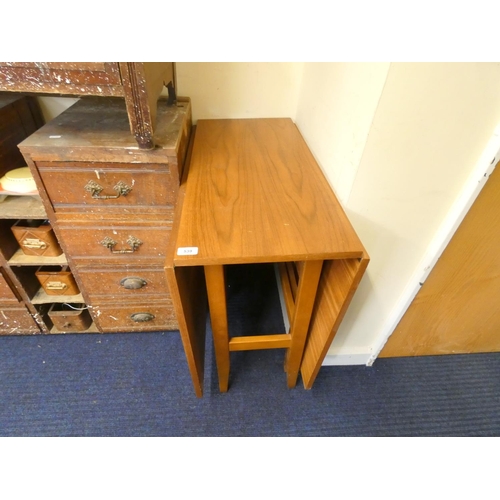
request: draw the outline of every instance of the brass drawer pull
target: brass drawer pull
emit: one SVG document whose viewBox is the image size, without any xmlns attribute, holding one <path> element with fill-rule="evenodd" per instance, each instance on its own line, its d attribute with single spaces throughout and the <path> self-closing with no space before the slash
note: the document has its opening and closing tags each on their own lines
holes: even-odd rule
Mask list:
<svg viewBox="0 0 500 500">
<path fill-rule="evenodd" d="M 47 243 L 39 239 L 33 238 L 26 238 L 22 243 L 25 248 L 32 249 L 46 249 L 47 247 Z"/>
<path fill-rule="evenodd" d="M 119 181 L 113 188 L 117 195 L 99 195 L 105 189 L 93 180 L 90 180 L 85 186 L 84 188 L 86 191 L 91 193 L 92 198 L 97 199 L 105 200 L 106 199 L 116 199 L 121 196 L 125 196 L 133 189 L 122 181 Z"/>
<path fill-rule="evenodd" d="M 147 285 L 147 281 L 141 278 L 137 277 L 126 277 L 120 281 L 120 285 L 124 287 L 125 289 L 132 290 L 139 289 Z"/>
<path fill-rule="evenodd" d="M 68 287 L 65 283 L 58 281 L 50 281 L 45 284 L 46 289 L 53 290 L 64 290 Z"/>
<path fill-rule="evenodd" d="M 144 313 L 135 313 L 130 316 L 133 321 L 138 322 L 147 322 L 152 320 L 156 317 L 152 314 L 143 312 Z"/>
<path fill-rule="evenodd" d="M 128 249 L 116 250 L 114 248 L 117 244 L 117 242 L 111 238 L 107 236 L 99 243 L 103 246 L 110 249 L 111 253 L 116 254 L 127 254 L 135 252 L 143 242 L 137 238 L 133 236 L 129 236 L 126 242 L 132 248 Z"/>
</svg>

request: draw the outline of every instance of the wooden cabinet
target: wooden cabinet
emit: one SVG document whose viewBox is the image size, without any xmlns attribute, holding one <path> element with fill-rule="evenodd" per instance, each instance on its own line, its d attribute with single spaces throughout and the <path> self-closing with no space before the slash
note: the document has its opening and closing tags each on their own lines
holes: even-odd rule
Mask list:
<svg viewBox="0 0 500 500">
<path fill-rule="evenodd" d="M 154 150 L 140 150 L 128 132 L 126 106 L 122 100 L 83 98 L 21 143 L 19 147 L 32 171 L 42 196 L 47 214 L 71 267 L 98 331 L 113 332 L 177 330 L 178 326 L 163 268 L 188 144 L 191 133 L 191 105 L 189 99 L 180 99 L 172 107 L 165 98 L 158 101 Z"/>
<path fill-rule="evenodd" d="M 53 325 L 48 314 L 50 307 L 55 303 L 66 301 L 82 302 L 83 298 L 79 292 L 71 296 L 47 295 L 36 276 L 37 270 L 42 266 L 54 266 L 59 269 L 68 264 L 65 254 L 46 256 L 43 251 L 27 254 L 21 247 L 23 243 L 17 240 L 13 230 L 24 222 L 34 227 L 47 219 L 47 214 L 41 198 L 36 196 L 8 196 L 0 202 L 0 335 L 14 335 L 48 333 L 52 330 Z M 10 94 L 0 96 L 0 175 L 27 164 L 18 148 L 19 143 L 43 125 L 43 119 L 35 98 Z"/>
<path fill-rule="evenodd" d="M 154 134 L 157 115 L 157 101 L 165 85 L 169 90 L 169 98 L 171 105 L 175 100 L 175 70 L 173 62 L 5 62 L 0 62 L 0 91 L 5 91 L 76 96 L 101 96 L 124 98 L 131 131 L 141 149 L 154 149 Z"/>
</svg>

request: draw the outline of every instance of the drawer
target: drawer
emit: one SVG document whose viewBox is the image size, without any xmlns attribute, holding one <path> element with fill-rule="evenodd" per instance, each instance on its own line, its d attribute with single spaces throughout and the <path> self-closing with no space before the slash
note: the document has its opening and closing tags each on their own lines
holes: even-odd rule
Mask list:
<svg viewBox="0 0 500 500">
<path fill-rule="evenodd" d="M 48 257 L 58 256 L 63 253 L 60 247 L 52 228 L 48 222 L 41 220 L 19 220 L 10 228 L 19 244 L 22 251 L 25 255 L 41 256 Z"/>
<path fill-rule="evenodd" d="M 157 301 L 153 302 L 149 301 L 138 301 L 117 303 L 116 301 L 108 302 L 103 302 L 96 304 L 92 303 L 92 312 L 94 319 L 99 325 L 103 332 L 155 331 L 166 330 L 178 330 L 178 325 L 173 305 L 170 301 Z"/>
<path fill-rule="evenodd" d="M 97 262 L 101 264 L 125 264 L 138 263 L 163 265 L 164 263 L 166 249 L 171 232 L 171 222 L 146 222 L 134 225 L 127 221 L 103 221 L 99 225 L 91 223 L 72 221 L 60 221 L 58 225 L 61 237 L 72 260 L 78 265 L 93 265 Z"/>
<path fill-rule="evenodd" d="M 131 213 L 138 212 L 142 209 L 163 210 L 173 209 L 176 201 L 179 186 L 177 181 L 173 178 L 167 166 L 163 165 L 143 164 L 127 164 L 68 162 L 37 162 L 38 169 L 47 193 L 56 212 L 72 211 L 83 206 L 95 212 L 114 210 L 133 209 Z"/>
<path fill-rule="evenodd" d="M 66 296 L 76 295 L 80 293 L 74 278 L 68 266 L 40 266 L 34 274 L 47 295 Z"/>
<path fill-rule="evenodd" d="M 1 273 L 0 275 L 0 303 L 5 304 L 18 304 L 19 302 L 15 294 Z"/>
<path fill-rule="evenodd" d="M 48 315 L 54 326 L 61 332 L 81 332 L 86 330 L 91 326 L 92 320 L 89 312 L 86 308 L 85 304 L 75 304 L 55 303 L 51 305 Z"/>
<path fill-rule="evenodd" d="M 80 268 L 78 272 L 80 280 L 86 293 L 93 303 L 93 299 L 104 296 L 108 296 L 118 300 L 123 299 L 139 299 L 144 296 L 154 297 L 158 300 L 170 299 L 169 289 L 167 284 L 165 272 L 163 268 L 151 269 L 127 266 L 116 269 L 108 269 Z"/>
<path fill-rule="evenodd" d="M 7 334 L 15 335 L 24 334 L 33 334 L 40 333 L 40 330 L 33 318 L 25 307 L 9 308 L 0 307 L 0 334 Z"/>
</svg>

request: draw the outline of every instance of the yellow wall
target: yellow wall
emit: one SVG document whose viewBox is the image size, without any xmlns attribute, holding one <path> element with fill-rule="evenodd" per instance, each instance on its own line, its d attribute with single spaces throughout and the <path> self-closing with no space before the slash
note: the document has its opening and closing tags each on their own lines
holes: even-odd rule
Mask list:
<svg viewBox="0 0 500 500">
<path fill-rule="evenodd" d="M 180 63 L 176 63 L 178 91 L 179 95 L 188 96 L 192 99 L 193 117 L 194 121 L 203 118 L 247 118 L 270 117 L 293 117 L 296 111 L 302 72 L 304 63 Z"/>
</svg>

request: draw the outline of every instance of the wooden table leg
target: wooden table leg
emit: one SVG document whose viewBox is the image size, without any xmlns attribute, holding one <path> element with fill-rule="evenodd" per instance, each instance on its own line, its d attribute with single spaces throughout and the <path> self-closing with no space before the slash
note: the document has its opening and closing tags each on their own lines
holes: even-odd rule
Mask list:
<svg viewBox="0 0 500 500">
<path fill-rule="evenodd" d="M 306 340 L 320 276 L 323 263 L 322 259 L 314 261 L 306 261 L 303 263 L 302 272 L 299 278 L 298 287 L 295 302 L 295 309 L 291 324 L 290 332 L 291 336 L 291 345 L 287 352 L 285 363 L 285 368 L 287 375 L 287 383 L 289 388 L 295 387 L 301 362 Z"/>
<path fill-rule="evenodd" d="M 225 284 L 224 269 L 223 265 L 204 266 L 210 314 L 216 360 L 219 382 L 219 387 L 221 392 L 227 392 L 228 388 L 230 365 L 230 360 L 229 341 Z"/>
</svg>

